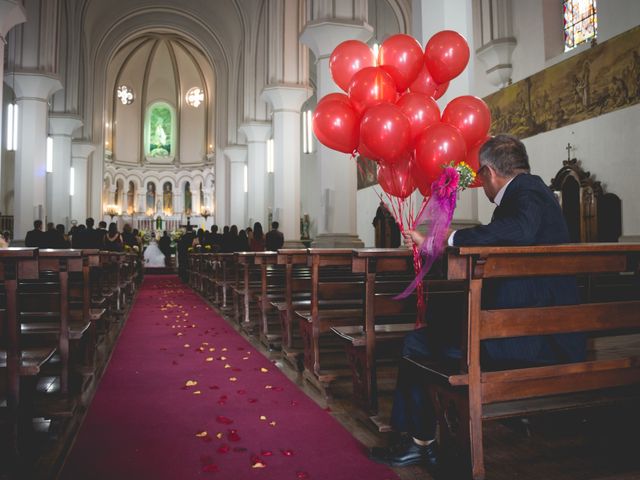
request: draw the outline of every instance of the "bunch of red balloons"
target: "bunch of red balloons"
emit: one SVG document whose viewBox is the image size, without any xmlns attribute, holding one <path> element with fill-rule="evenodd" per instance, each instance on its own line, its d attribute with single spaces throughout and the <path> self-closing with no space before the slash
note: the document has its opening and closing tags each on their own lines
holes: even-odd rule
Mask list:
<svg viewBox="0 0 640 480">
<path fill-rule="evenodd" d="M 424 50 L 416 39 L 406 34 L 393 35 L 382 43 L 377 59 L 367 44 L 354 40 L 345 41 L 335 48 L 330 59 L 330 69 L 334 81 L 345 93 L 332 93 L 324 96 L 318 103 L 313 116 L 313 130 L 319 141 L 329 148 L 354 155 L 358 153 L 365 158 L 378 162 L 378 181 L 384 192 L 402 199 L 408 197 L 417 187 L 424 196 L 430 195 L 430 185 L 441 173 L 443 165 L 466 161 L 474 170 L 478 170 L 478 150 L 487 137 L 491 122 L 489 107 L 480 99 L 473 96 L 461 96 L 450 101 L 442 113 L 435 100 L 445 94 L 450 81 L 464 71 L 469 59 L 469 48 L 465 39 L 455 31 L 440 31 L 430 38 Z"/>
</svg>

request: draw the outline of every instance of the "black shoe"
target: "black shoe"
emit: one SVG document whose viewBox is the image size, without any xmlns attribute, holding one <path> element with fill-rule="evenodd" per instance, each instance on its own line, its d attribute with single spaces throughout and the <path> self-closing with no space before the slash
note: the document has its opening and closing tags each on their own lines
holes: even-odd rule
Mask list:
<svg viewBox="0 0 640 480">
<path fill-rule="evenodd" d="M 421 446 L 410 440 L 407 442 L 387 449 L 379 448 L 372 448 L 370 458 L 375 461 L 394 467 L 403 467 L 413 465 L 422 464 L 426 466 L 430 469 L 436 469 L 438 465 L 437 444 L 435 441 L 425 446 Z"/>
</svg>

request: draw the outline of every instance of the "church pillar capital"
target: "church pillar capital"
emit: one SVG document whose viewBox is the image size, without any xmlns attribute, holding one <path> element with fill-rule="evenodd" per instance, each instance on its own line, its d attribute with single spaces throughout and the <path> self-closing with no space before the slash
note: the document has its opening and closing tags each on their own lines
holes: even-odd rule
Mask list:
<svg viewBox="0 0 640 480">
<path fill-rule="evenodd" d="M 288 112 L 294 112 L 299 114 L 301 108 L 304 103 L 314 92 L 308 87 L 302 85 L 280 84 L 271 84 L 264 87 L 261 95 L 263 99 L 271 105 L 274 113 L 283 111 Z"/>
<path fill-rule="evenodd" d="M 244 123 L 240 126 L 239 131 L 243 133 L 246 137 L 249 143 L 256 142 L 266 142 L 270 138 L 272 129 L 271 128 L 271 124 L 268 122 L 261 122 L 256 121 L 252 122 L 248 122 Z"/>
<path fill-rule="evenodd" d="M 224 155 L 228 158 L 230 163 L 245 163 L 246 159 L 247 147 L 242 145 L 232 145 L 224 148 Z"/>
<path fill-rule="evenodd" d="M 334 18 L 330 19 L 322 19 L 313 21 L 306 24 L 300 36 L 300 41 L 311 49 L 316 59 L 328 58 L 336 47 L 341 43 L 347 40 L 359 40 L 366 43 L 373 35 L 373 27 L 364 21 L 351 21 L 346 19 Z"/>
<path fill-rule="evenodd" d="M 88 160 L 89 155 L 95 151 L 95 147 L 93 144 L 86 142 L 72 142 L 72 156 L 75 160 L 76 158 L 83 159 Z"/>
<path fill-rule="evenodd" d="M 52 114 L 49 117 L 49 131 L 52 136 L 64 136 L 71 137 L 75 130 L 83 126 L 83 123 L 80 117 L 72 115 Z"/>
<path fill-rule="evenodd" d="M 15 26 L 26 21 L 26 12 L 21 2 L 14 0 L 0 0 L 0 43 L 4 43 L 4 40 L 9 31 Z"/>
<path fill-rule="evenodd" d="M 36 101 L 47 102 L 50 96 L 63 88 L 63 87 L 58 77 L 52 75 L 40 73 L 10 72 L 5 75 L 5 82 L 10 85 L 13 85 L 17 101 L 31 100 Z"/>
</svg>

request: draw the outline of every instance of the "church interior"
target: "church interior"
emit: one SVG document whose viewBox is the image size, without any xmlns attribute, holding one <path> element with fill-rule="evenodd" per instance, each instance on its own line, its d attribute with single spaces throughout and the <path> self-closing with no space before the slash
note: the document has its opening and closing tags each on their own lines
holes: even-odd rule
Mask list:
<svg viewBox="0 0 640 480">
<path fill-rule="evenodd" d="M 640 205 L 640 158 L 633 140 L 640 137 L 640 2 L 631 0 L 115 0 L 0 0 L 0 384 L 0 480 L 105 478 L 434 479 L 640 479 L 636 446 L 640 384 L 640 217 L 632 205 Z M 439 115 L 454 98 L 472 95 L 488 107 L 491 128 L 481 138 L 507 133 L 525 144 L 532 173 L 554 193 L 567 227 L 568 241 L 558 245 L 459 246 L 450 242 L 413 293 L 401 294 L 421 269 L 420 248 L 406 249 L 403 234 L 436 194 L 413 185 L 399 204 L 391 202 L 381 160 L 374 163 L 362 142 L 365 123 L 358 123 L 360 142 L 338 152 L 318 133 L 319 107 L 326 96 L 352 93 L 337 84 L 333 52 L 346 41 L 368 45 L 376 59 L 387 38 L 412 36 L 423 50 L 440 31 L 457 32 L 469 47 L 468 64 L 432 100 Z M 391 445 L 399 437 L 390 420 L 400 366 L 420 381 L 420 389 L 435 405 L 439 464 L 376 462 L 375 449 Z M 485 356 L 486 341 L 527 336 L 559 337 L 563 334 L 586 335 L 586 357 L 577 363 L 490 366 Z M 578 304 L 512 305 L 502 312 L 486 307 L 482 285 L 523 277 L 548 277 L 575 276 L 580 297 Z M 422 362 L 402 352 L 406 334 L 425 324 L 425 311 L 443 311 L 443 333 L 462 345 L 455 362 Z M 491 224 L 500 205 L 484 186 L 455 191 L 451 232 Z M 470 165 L 471 145 L 462 152 Z"/>
</svg>

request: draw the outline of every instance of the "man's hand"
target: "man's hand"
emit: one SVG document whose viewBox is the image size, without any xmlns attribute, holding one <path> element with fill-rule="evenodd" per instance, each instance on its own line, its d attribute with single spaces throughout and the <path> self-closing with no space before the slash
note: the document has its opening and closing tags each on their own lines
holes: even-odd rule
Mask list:
<svg viewBox="0 0 640 480">
<path fill-rule="evenodd" d="M 405 247 L 412 248 L 415 244 L 419 250 L 424 241 L 425 237 L 420 233 L 414 230 L 408 230 L 403 233 Z"/>
</svg>

